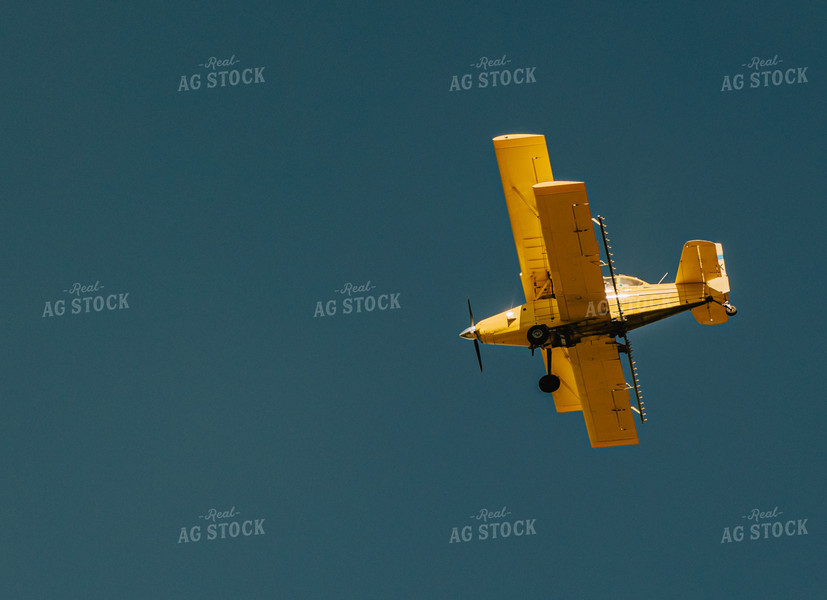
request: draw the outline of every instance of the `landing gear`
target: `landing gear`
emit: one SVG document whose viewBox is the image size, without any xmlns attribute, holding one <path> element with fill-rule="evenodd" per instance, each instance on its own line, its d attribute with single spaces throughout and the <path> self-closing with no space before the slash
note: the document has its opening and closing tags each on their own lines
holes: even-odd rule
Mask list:
<svg viewBox="0 0 827 600">
<path fill-rule="evenodd" d="M 538 347 L 543 345 L 548 340 L 550 333 L 548 328 L 544 325 L 534 325 L 528 329 L 527 338 L 532 347 Z"/>
<path fill-rule="evenodd" d="M 546 348 L 546 358 L 547 374 L 541 377 L 538 384 L 542 392 L 547 393 L 553 393 L 559 389 L 561 382 L 558 376 L 551 374 L 551 367 L 552 353 L 551 348 Z"/>
<path fill-rule="evenodd" d="M 552 393 L 558 390 L 560 386 L 560 381 L 559 377 L 551 374 L 547 374 L 540 378 L 538 384 L 540 389 L 545 393 Z"/>
<path fill-rule="evenodd" d="M 725 311 L 728 316 L 734 316 L 737 312 L 737 308 L 729 303 L 730 302 L 726 302 L 722 304 L 725 309 Z"/>
</svg>

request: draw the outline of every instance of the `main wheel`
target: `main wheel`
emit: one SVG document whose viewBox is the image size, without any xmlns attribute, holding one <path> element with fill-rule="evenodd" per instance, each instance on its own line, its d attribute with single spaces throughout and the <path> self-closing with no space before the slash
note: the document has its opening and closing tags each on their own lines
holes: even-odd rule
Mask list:
<svg viewBox="0 0 827 600">
<path fill-rule="evenodd" d="M 536 325 L 531 327 L 530 327 L 527 333 L 527 337 L 530 344 L 534 347 L 539 347 L 547 341 L 550 333 L 547 327 L 543 325 Z"/>
<path fill-rule="evenodd" d="M 538 384 L 540 389 L 545 393 L 552 393 L 558 390 L 560 386 L 560 381 L 559 377 L 551 374 L 547 374 L 540 378 Z"/>
<path fill-rule="evenodd" d="M 737 312 L 737 308 L 729 303 L 725 303 L 724 305 L 725 311 L 728 316 L 734 316 Z"/>
</svg>

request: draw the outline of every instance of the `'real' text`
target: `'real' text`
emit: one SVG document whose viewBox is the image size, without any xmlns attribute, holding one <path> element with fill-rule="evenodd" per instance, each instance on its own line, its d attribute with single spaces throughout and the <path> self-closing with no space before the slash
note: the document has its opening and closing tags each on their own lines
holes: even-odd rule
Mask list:
<svg viewBox="0 0 827 600">
<path fill-rule="evenodd" d="M 265 535 L 264 524 L 265 518 L 251 519 L 244 519 L 239 517 L 240 513 L 234 506 L 229 510 L 221 510 L 212 508 L 198 518 L 207 522 L 206 526 L 198 525 L 180 528 L 178 539 L 178 544 L 196 543 L 204 540 L 208 541 L 241 538 Z"/>
<path fill-rule="evenodd" d="M 122 292 L 108 293 L 98 279 L 94 284 L 75 282 L 62 291 L 70 297 L 53 300 L 45 300 L 41 317 L 61 317 L 67 314 L 74 315 L 115 311 L 129 309 L 129 292 Z"/>
<path fill-rule="evenodd" d="M 340 288 L 334 290 L 336 297 L 326 300 L 316 301 L 313 318 L 330 317 L 340 314 L 345 315 L 388 311 L 401 309 L 400 298 L 401 292 L 381 293 L 372 292 L 377 286 L 368 281 L 363 284 L 355 284 L 351 282 L 347 282 Z"/>
<path fill-rule="evenodd" d="M 758 508 L 754 508 L 740 518 L 747 523 L 724 528 L 720 543 L 725 544 L 742 542 L 775 539 L 785 537 L 795 537 L 809 534 L 807 527 L 808 519 L 795 518 L 791 519 L 781 516 L 785 513 L 779 511 L 777 505 L 774 509 L 763 511 Z"/>
<path fill-rule="evenodd" d="M 808 84 L 807 71 L 808 67 L 791 66 L 782 64 L 784 62 L 777 54 L 771 58 L 753 57 L 740 66 L 746 70 L 732 75 L 728 74 L 724 76 L 720 91 L 724 92 L 739 91 L 745 89 L 765 88 L 804 84 Z"/>
<path fill-rule="evenodd" d="M 494 511 L 484 508 L 470 516 L 472 523 L 452 528 L 449 540 L 449 544 L 477 541 L 487 541 L 500 540 L 513 537 L 518 538 L 536 535 L 536 518 L 526 519 L 518 519 L 508 518 L 512 514 L 505 506 L 501 509 Z"/>
<path fill-rule="evenodd" d="M 501 88 L 536 83 L 535 67 L 511 65 L 512 61 L 507 55 L 494 58 L 482 57 L 470 64 L 471 72 L 452 75 L 449 86 L 449 92 L 467 91 L 472 89 Z"/>
<path fill-rule="evenodd" d="M 228 58 L 220 58 L 213 56 L 197 66 L 204 70 L 187 75 L 180 75 L 177 92 L 184 92 L 197 91 L 201 89 L 228 88 L 253 85 L 265 83 L 264 71 L 265 67 L 252 67 L 238 66 L 242 61 L 233 55 Z"/>
</svg>

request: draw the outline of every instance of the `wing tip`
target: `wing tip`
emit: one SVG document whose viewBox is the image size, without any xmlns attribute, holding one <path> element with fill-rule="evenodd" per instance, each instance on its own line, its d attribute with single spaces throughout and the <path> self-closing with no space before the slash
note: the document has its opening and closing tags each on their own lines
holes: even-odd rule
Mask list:
<svg viewBox="0 0 827 600">
<path fill-rule="evenodd" d="M 573 192 L 579 192 L 586 193 L 585 183 L 576 181 L 555 180 L 553 181 L 540 182 L 532 185 L 535 195 L 549 195 Z"/>
<path fill-rule="evenodd" d="M 619 439 L 604 441 L 590 440 L 591 446 L 593 448 L 598 448 L 618 446 L 637 445 L 639 444 L 639 440 L 636 434 L 634 438 Z"/>
<path fill-rule="evenodd" d="M 518 134 L 507 134 L 494 137 L 493 141 L 495 148 L 500 148 L 515 147 L 535 144 L 540 143 L 545 147 L 545 139 L 544 135 L 540 134 L 516 133 Z"/>
</svg>

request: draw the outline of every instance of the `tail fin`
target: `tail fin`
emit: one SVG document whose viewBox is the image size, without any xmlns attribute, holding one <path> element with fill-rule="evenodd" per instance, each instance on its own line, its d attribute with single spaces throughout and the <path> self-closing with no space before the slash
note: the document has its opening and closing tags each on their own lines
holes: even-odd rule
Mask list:
<svg viewBox="0 0 827 600">
<path fill-rule="evenodd" d="M 722 304 L 728 301 L 730 288 L 725 266 L 721 244 L 707 241 L 693 240 L 684 245 L 675 282 L 681 296 L 690 301 L 695 297 L 702 299 L 711 297 L 714 301 L 690 310 L 700 324 L 716 324 L 726 322 L 729 318 Z"/>
</svg>

